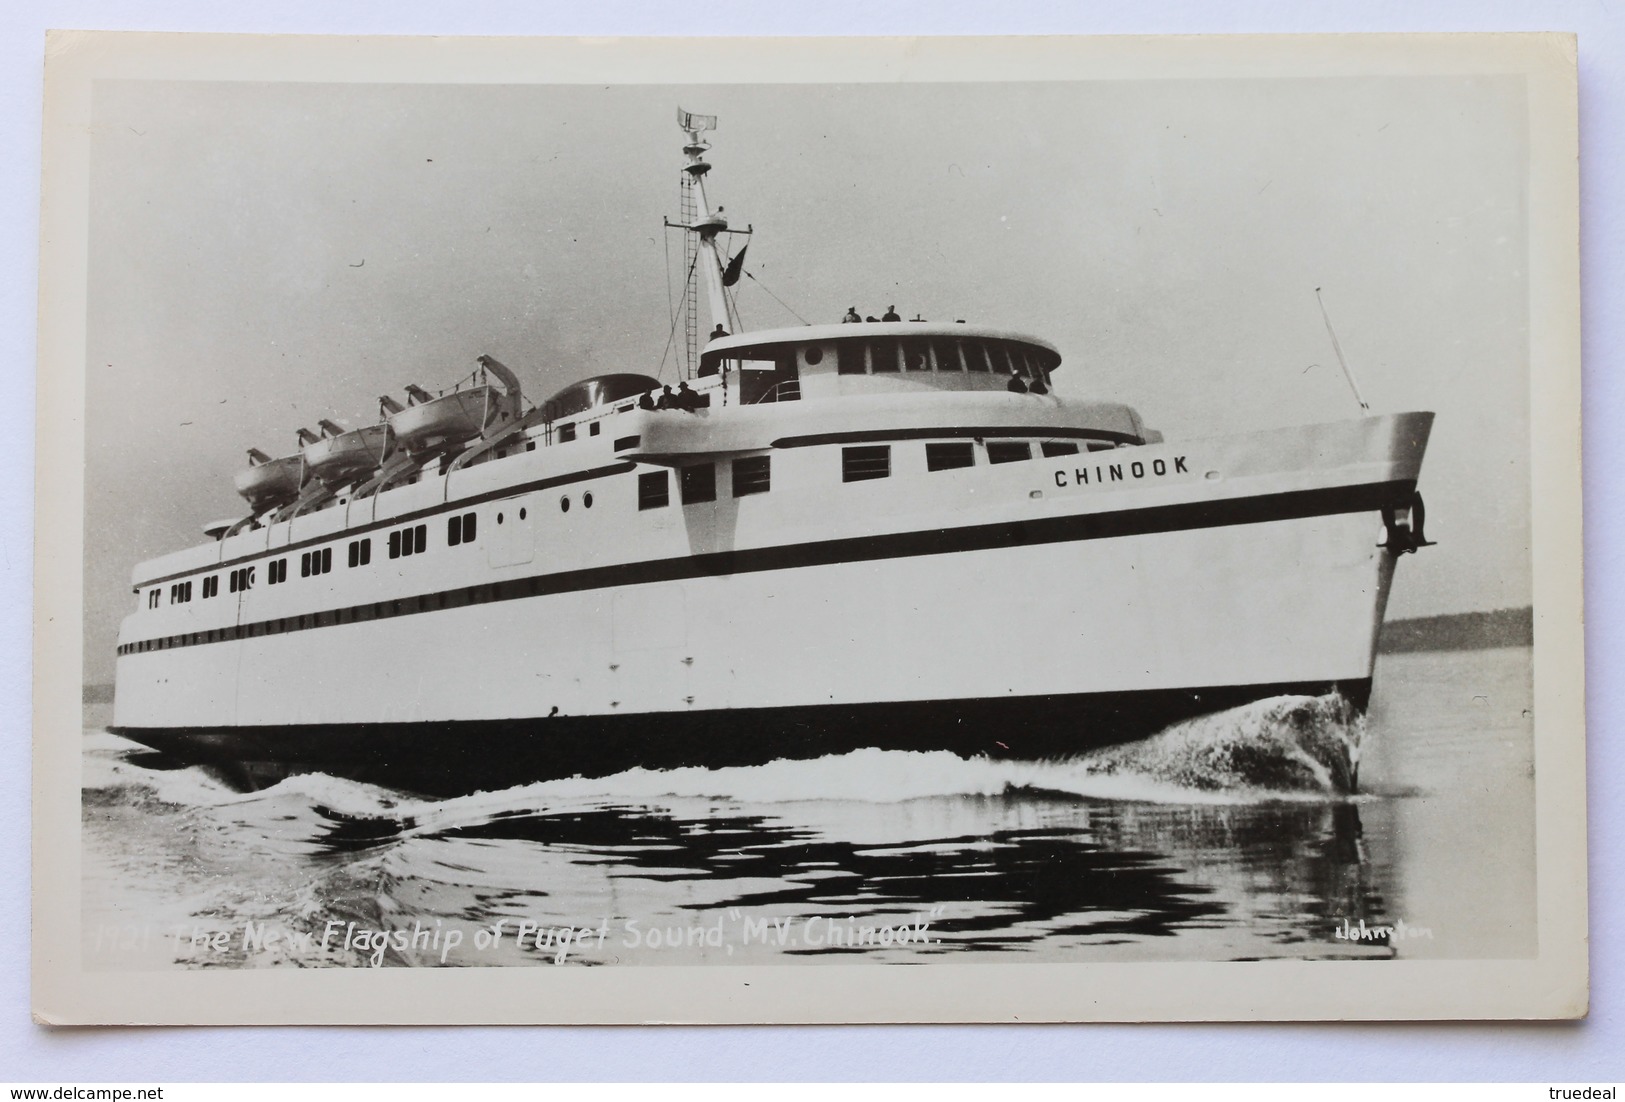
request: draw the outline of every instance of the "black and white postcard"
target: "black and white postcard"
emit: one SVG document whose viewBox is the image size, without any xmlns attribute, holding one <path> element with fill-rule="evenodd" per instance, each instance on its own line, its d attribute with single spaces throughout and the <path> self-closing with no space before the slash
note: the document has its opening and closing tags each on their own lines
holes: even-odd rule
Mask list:
<svg viewBox="0 0 1625 1102">
<path fill-rule="evenodd" d="M 1571 1018 L 1587 1011 L 1575 43 L 1548 35 L 1176 39 L 430 40 L 58 33 L 48 43 L 40 348 L 36 713 L 35 1015 L 51 1023 L 799 1022 Z"/>
</svg>

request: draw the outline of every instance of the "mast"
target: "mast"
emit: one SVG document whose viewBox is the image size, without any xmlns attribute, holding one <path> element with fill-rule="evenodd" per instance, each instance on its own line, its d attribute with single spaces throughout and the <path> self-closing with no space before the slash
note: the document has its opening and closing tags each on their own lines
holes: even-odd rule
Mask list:
<svg viewBox="0 0 1625 1102">
<path fill-rule="evenodd" d="M 706 194 L 705 177 L 712 166 L 703 159 L 709 147 L 702 134 L 716 127 L 717 117 L 690 113 L 678 108 L 679 127 L 686 132 L 682 217 L 687 220 L 677 227 L 686 230 L 685 262 L 690 274 L 704 284 L 712 326 L 730 327 L 730 318 L 722 281 L 723 266 L 716 240 L 717 234 L 728 230 L 728 222 L 719 209 L 712 211 Z M 687 329 L 691 367 L 696 351 L 695 301 L 689 297 Z"/>
</svg>

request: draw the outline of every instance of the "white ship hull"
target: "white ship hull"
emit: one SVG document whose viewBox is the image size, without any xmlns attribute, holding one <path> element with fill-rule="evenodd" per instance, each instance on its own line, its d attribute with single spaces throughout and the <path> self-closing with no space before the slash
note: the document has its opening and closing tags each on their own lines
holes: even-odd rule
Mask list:
<svg viewBox="0 0 1625 1102">
<path fill-rule="evenodd" d="M 164 609 L 166 645 L 144 650 L 128 622 L 119 662 L 116 727 L 149 744 L 237 762 L 294 756 L 337 772 L 358 761 L 411 787 L 434 789 L 436 769 L 454 759 L 478 772 L 485 754 L 493 785 L 517 776 L 827 752 L 857 745 L 943 746 L 962 752 L 1046 756 L 1143 736 L 1179 718 L 1285 692 L 1339 692 L 1363 709 L 1396 554 L 1382 509 L 1402 507 L 1413 492 L 1431 415 L 1410 414 L 946 471 L 898 469 L 891 478 L 850 484 L 819 477 L 826 447 L 777 452 L 772 493 L 640 512 L 633 463 L 618 462 L 610 438 L 634 429 L 642 415 L 618 417 L 599 442 L 603 463 L 514 485 L 519 458 L 458 473 L 464 485 L 394 491 L 389 499 L 298 520 L 305 528 L 250 534 L 264 556 L 321 542 L 323 524 L 334 529 L 336 554 L 362 530 L 378 544 L 399 519 L 437 525 L 476 502 L 480 542 L 330 575 L 298 587 L 256 587 L 225 600 Z M 244 561 L 242 544 L 220 549 L 221 561 Z"/>
</svg>

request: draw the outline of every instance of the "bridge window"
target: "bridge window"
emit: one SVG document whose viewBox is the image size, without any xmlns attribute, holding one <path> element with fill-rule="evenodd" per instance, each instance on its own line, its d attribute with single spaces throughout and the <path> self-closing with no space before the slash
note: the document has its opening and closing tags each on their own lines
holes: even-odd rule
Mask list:
<svg viewBox="0 0 1625 1102">
<path fill-rule="evenodd" d="M 854 482 L 890 477 L 890 447 L 886 445 L 846 447 L 842 449 L 843 482 Z"/>
<path fill-rule="evenodd" d="M 669 503 L 669 482 L 668 473 L 663 470 L 640 474 L 638 484 L 638 508 L 644 510 L 666 507 Z"/>
<path fill-rule="evenodd" d="M 927 466 L 929 471 L 934 471 L 970 467 L 975 464 L 973 443 L 968 442 L 954 442 L 950 443 L 931 443 L 926 445 Z"/>
<path fill-rule="evenodd" d="M 682 501 L 684 505 L 711 502 L 716 499 L 715 476 L 714 464 L 704 463 L 681 468 L 680 479 Z"/>
<path fill-rule="evenodd" d="M 961 371 L 961 366 L 958 352 L 952 343 L 945 342 L 937 342 L 932 345 L 932 351 L 935 368 L 939 371 Z"/>
<path fill-rule="evenodd" d="M 963 357 L 966 370 L 972 372 L 986 373 L 990 371 L 987 352 L 985 346 L 973 343 L 963 343 L 960 347 Z"/>
<path fill-rule="evenodd" d="M 842 341 L 837 344 L 838 374 L 847 375 L 860 375 L 865 373 L 866 367 L 865 361 L 866 349 L 863 343 L 856 341 Z"/>
<path fill-rule="evenodd" d="M 734 460 L 731 467 L 733 496 L 738 497 L 750 494 L 768 492 L 770 488 L 771 472 L 771 455 L 744 457 Z"/>
<path fill-rule="evenodd" d="M 899 371 L 897 342 L 890 340 L 881 340 L 873 343 L 870 350 L 871 370 L 876 373 L 895 372 Z"/>
<path fill-rule="evenodd" d="M 989 441 L 986 446 L 990 464 L 996 464 L 1025 461 L 1031 459 L 1030 443 L 1013 441 Z"/>
<path fill-rule="evenodd" d="M 1077 443 L 1068 441 L 1045 441 L 1041 443 L 1042 454 L 1046 457 L 1054 457 L 1079 454 L 1079 447 Z"/>
<path fill-rule="evenodd" d="M 925 342 L 916 340 L 909 340 L 902 343 L 904 365 L 907 371 L 930 371 L 930 362 L 929 347 Z"/>
</svg>

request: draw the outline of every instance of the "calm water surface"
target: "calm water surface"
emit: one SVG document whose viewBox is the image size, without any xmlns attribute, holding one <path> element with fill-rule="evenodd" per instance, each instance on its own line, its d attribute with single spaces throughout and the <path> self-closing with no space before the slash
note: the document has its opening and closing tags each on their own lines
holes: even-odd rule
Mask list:
<svg viewBox="0 0 1625 1102">
<path fill-rule="evenodd" d="M 1530 649 L 1512 649 L 1383 656 L 1370 717 L 1351 723 L 1335 699 L 1279 698 L 1181 725 L 1139 745 L 1048 764 L 962 759 L 946 754 L 871 751 L 745 768 L 621 773 L 432 802 L 319 774 L 292 778 L 258 793 L 237 793 L 197 769 L 149 769 L 135 746 L 94 726 L 84 733 L 84 961 L 91 968 L 573 965 L 735 963 L 1193 960 L 1532 956 L 1535 948 Z"/>
</svg>

